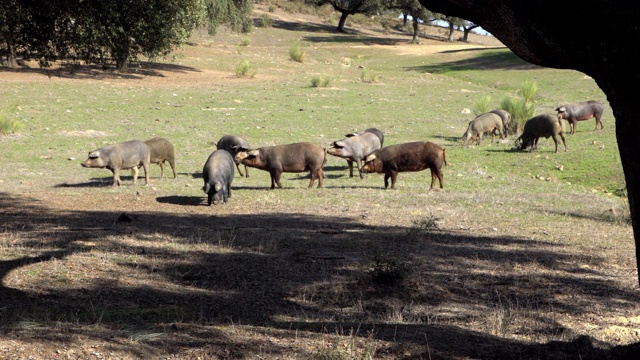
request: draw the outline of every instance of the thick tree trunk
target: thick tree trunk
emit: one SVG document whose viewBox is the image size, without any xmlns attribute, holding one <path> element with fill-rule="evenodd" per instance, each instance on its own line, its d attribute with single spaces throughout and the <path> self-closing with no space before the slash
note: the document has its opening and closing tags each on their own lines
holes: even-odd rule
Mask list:
<svg viewBox="0 0 640 360">
<path fill-rule="evenodd" d="M 346 21 L 347 18 L 349 14 L 346 12 L 342 12 L 341 15 L 336 31 L 339 32 L 343 33 L 345 32 L 344 28 Z"/>
<path fill-rule="evenodd" d="M 408 19 L 408 14 L 404 12 L 403 13 L 402 15 L 403 19 L 403 26 L 406 27 Z"/>
</svg>

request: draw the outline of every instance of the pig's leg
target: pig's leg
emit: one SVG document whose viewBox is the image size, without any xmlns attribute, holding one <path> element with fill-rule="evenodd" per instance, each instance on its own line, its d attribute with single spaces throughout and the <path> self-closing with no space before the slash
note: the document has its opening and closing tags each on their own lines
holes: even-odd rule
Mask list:
<svg viewBox="0 0 640 360">
<path fill-rule="evenodd" d="M 361 179 L 364 179 L 366 174 L 362 173 L 361 168 L 362 166 L 361 159 L 357 158 L 355 161 L 358 168 L 359 174 Z"/>
<path fill-rule="evenodd" d="M 161 170 L 161 179 L 165 178 L 164 177 L 165 162 L 164 160 L 159 163 Z"/>
<path fill-rule="evenodd" d="M 350 178 L 353 177 L 353 161 L 348 159 L 345 161 L 347 161 L 349 169 L 349 176 Z M 358 171 L 360 167 L 360 166 L 358 163 Z"/>
<path fill-rule="evenodd" d="M 391 189 L 395 189 L 395 185 L 398 173 L 396 171 L 392 171 L 390 175 L 391 179 Z"/>
<path fill-rule="evenodd" d="M 310 181 L 308 187 L 308 188 L 312 188 L 313 185 L 315 181 L 316 175 L 317 177 L 317 172 L 312 169 L 311 171 L 310 169 Z"/>
<path fill-rule="evenodd" d="M 136 166 L 135 165 L 132 169 L 133 183 L 135 184 L 137 183 L 137 179 L 139 174 L 139 168 Z"/>
<path fill-rule="evenodd" d="M 119 175 L 119 169 L 114 169 L 113 171 L 112 169 L 113 175 L 113 187 L 116 187 L 121 185 L 121 181 Z"/>
<path fill-rule="evenodd" d="M 318 171 L 318 176 L 319 182 L 317 188 L 321 188 L 323 185 L 324 172 L 322 168 L 321 167 Z"/>
<path fill-rule="evenodd" d="M 390 176 L 390 174 L 386 173 L 385 172 L 384 181 L 385 185 L 385 189 L 387 189 L 389 184 L 388 184 Z"/>
<path fill-rule="evenodd" d="M 244 177 L 245 176 L 242 172 L 239 165 L 241 164 L 237 163 L 236 162 L 236 166 L 239 174 Z M 245 168 L 246 170 L 246 165 Z"/>
</svg>

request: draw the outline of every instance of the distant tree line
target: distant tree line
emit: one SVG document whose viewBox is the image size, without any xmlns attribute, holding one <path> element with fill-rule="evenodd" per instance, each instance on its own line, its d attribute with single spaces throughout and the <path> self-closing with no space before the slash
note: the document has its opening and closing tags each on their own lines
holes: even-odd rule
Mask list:
<svg viewBox="0 0 640 360">
<path fill-rule="evenodd" d="M 150 58 L 166 55 L 188 39 L 195 28 L 207 24 L 209 31 L 213 34 L 219 25 L 227 25 L 238 31 L 249 31 L 251 27 L 250 15 L 252 8 L 252 0 L 61 0 L 1 0 L 0 5 L 0 56 L 4 58 L 9 66 L 16 67 L 18 57 L 36 60 L 44 67 L 57 60 L 78 61 L 123 69 L 129 61 L 142 56 Z"/>
<path fill-rule="evenodd" d="M 15 67 L 19 58 L 35 60 L 44 68 L 56 61 L 83 62 L 122 69 L 130 62 L 144 56 L 151 59 L 168 54 L 190 37 L 193 30 L 200 26 L 206 26 L 210 34 L 215 34 L 218 27 L 224 25 L 238 32 L 249 32 L 252 26 L 251 15 L 254 0 L 1 0 L 0 5 L 0 59 L 5 59 L 8 66 Z M 343 33 L 347 17 L 356 14 L 374 15 L 400 10 L 406 21 L 409 16 L 413 22 L 413 39 L 417 42 L 418 24 L 442 20 L 448 22 L 450 31 L 449 40 L 453 41 L 454 28 L 464 28 L 465 42 L 469 31 L 478 26 L 465 20 L 431 12 L 415 0 L 299 0 L 315 6 L 330 4 L 341 16 L 336 30 Z"/>
</svg>

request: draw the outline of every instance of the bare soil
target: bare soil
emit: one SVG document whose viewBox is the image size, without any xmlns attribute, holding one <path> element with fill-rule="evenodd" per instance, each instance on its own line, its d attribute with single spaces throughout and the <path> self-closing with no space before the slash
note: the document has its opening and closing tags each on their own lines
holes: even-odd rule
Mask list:
<svg viewBox="0 0 640 360">
<path fill-rule="evenodd" d="M 630 244 L 631 228 L 615 216 L 602 219 L 576 214 L 567 216 L 566 227 L 556 228 L 544 222 L 527 219 L 496 229 L 489 213 L 485 219 L 471 218 L 471 213 L 442 205 L 437 227 L 415 224 L 405 215 L 367 204 L 345 204 L 312 209 L 277 203 L 272 192 L 255 194 L 259 209 L 232 201 L 212 212 L 202 197 L 174 196 L 157 188 L 126 185 L 121 191 L 88 194 L 90 185 L 63 187 L 39 191 L 25 184 L 15 190 L 0 182 L 0 279 L 0 314 L 6 322 L 0 325 L 0 357 L 10 359 L 132 359 L 136 358 L 189 359 L 367 359 L 633 359 L 640 351 L 640 315 L 633 253 Z M 85 76 L 87 81 L 110 81 L 125 86 L 143 81 L 146 86 L 196 86 L 203 83 L 230 81 L 228 73 L 213 71 L 166 71 L 160 66 L 144 65 L 133 73 L 114 73 L 85 68 L 72 79 Z M 492 37 L 472 35 L 470 44 L 445 44 L 434 34 L 421 40 L 424 46 L 392 45 L 398 54 L 452 50 L 481 46 L 502 46 Z M 35 68 L 31 71 L 2 71 L 2 82 L 47 81 L 47 72 Z M 280 22 L 324 25 L 309 15 L 270 14 Z M 425 195 L 443 204 L 457 196 L 444 190 Z M 399 35 L 378 29 L 356 28 L 361 32 L 394 39 Z M 383 274 L 382 282 L 373 281 L 372 268 Z M 93 133 L 64 134 L 68 136 L 101 136 Z M 587 237 L 594 241 L 578 244 L 574 239 Z M 408 207 L 407 212 L 420 212 L 419 207 Z M 258 5 L 257 16 L 266 10 Z"/>
</svg>

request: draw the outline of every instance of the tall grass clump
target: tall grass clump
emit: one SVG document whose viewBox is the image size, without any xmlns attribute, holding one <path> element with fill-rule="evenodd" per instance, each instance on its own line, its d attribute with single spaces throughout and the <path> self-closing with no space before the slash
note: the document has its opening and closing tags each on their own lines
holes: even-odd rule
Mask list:
<svg viewBox="0 0 640 360">
<path fill-rule="evenodd" d="M 473 111 L 475 116 L 488 112 L 490 110 L 488 110 L 491 99 L 490 95 L 485 95 L 475 103 L 475 106 Z"/>
<path fill-rule="evenodd" d="M 367 83 L 376 83 L 380 80 L 380 76 L 370 71 L 365 68 L 361 71 L 360 78 L 361 81 Z"/>
<path fill-rule="evenodd" d="M 532 80 L 525 80 L 518 91 L 520 97 L 516 98 L 503 98 L 500 103 L 500 108 L 509 112 L 512 116 L 512 122 L 509 131 L 516 133 L 520 132 L 523 128 L 526 121 L 534 116 L 535 108 L 535 98 L 537 97 L 538 87 L 537 83 Z"/>
<path fill-rule="evenodd" d="M 238 46 L 245 47 L 251 45 L 251 39 L 249 38 L 243 38 L 238 44 Z"/>
<path fill-rule="evenodd" d="M 299 42 L 297 42 L 290 48 L 289 52 L 290 58 L 294 61 L 301 63 L 303 63 L 304 59 L 304 58 L 306 54 L 304 50 Z"/>
<path fill-rule="evenodd" d="M 330 85 L 331 80 L 329 77 L 323 76 L 313 76 L 311 80 L 311 86 L 314 87 L 326 87 Z"/>
<path fill-rule="evenodd" d="M 271 28 L 273 24 L 273 20 L 266 14 L 263 14 L 261 18 L 262 27 L 265 28 Z"/>
<path fill-rule="evenodd" d="M 247 60 L 245 59 L 240 62 L 240 63 L 236 68 L 236 76 L 239 77 L 244 77 L 251 78 L 255 77 L 256 71 L 252 64 Z"/>
<path fill-rule="evenodd" d="M 20 122 L 8 119 L 4 114 L 0 113 L 0 135 L 8 135 L 16 133 L 21 127 L 22 129 L 22 125 Z"/>
</svg>

